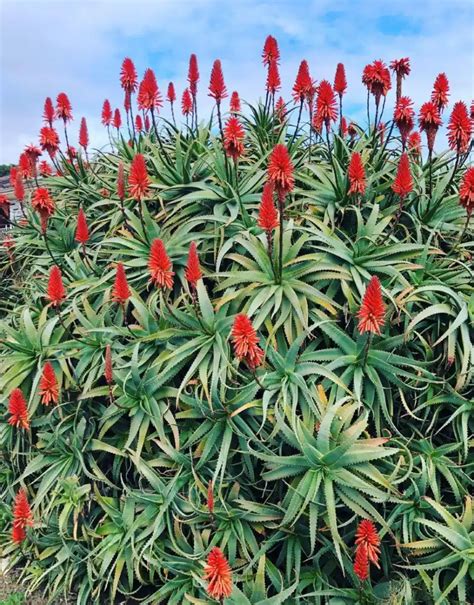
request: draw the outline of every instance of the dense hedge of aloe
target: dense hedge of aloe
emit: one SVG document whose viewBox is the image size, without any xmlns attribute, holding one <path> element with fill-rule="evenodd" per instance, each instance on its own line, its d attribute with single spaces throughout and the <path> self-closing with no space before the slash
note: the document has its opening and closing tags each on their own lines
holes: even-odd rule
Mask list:
<svg viewBox="0 0 474 605">
<path fill-rule="evenodd" d="M 399 199 L 391 189 L 402 150 L 396 129 L 382 142 L 380 130 L 353 126 L 353 136 L 309 137 L 306 125 L 292 138 L 299 108 L 289 105 L 282 124 L 268 103 L 242 108 L 245 152 L 236 163 L 224 157 L 217 121 L 179 128 L 159 118 L 160 143 L 152 128 L 129 141 L 124 129 L 105 150 L 70 162 L 59 159 L 62 175 L 42 178 L 56 205 L 43 238 L 39 219 L 24 197 L 25 220 L 11 230 L 14 245 L 1 252 L 0 415 L 1 555 L 20 572 L 28 591 L 44 590 L 52 602 L 63 593 L 81 604 L 131 602 L 180 604 L 209 602 L 202 567 L 211 548 L 219 545 L 232 566 L 233 595 L 224 602 L 235 605 L 291 603 L 466 603 L 474 576 L 474 530 L 469 475 L 474 411 L 472 377 L 474 304 L 473 229 L 464 230 L 466 212 L 458 203 L 458 187 L 467 164 L 450 152 L 434 154 L 431 164 L 412 151 L 409 156 L 414 186 L 399 215 Z M 269 155 L 277 142 L 287 144 L 295 170 L 295 188 L 285 200 L 282 279 L 278 273 L 279 229 L 275 230 L 271 259 L 257 217 Z M 354 533 L 361 518 L 372 519 L 381 537 L 380 570 L 372 566 L 370 580 L 361 582 L 353 571 Z M 247 313 L 256 329 L 266 357 L 255 373 L 235 358 L 230 334 L 237 313 Z M 367 282 L 374 275 L 381 279 L 387 319 L 380 336 L 359 335 L 356 317 Z M 144 154 L 152 188 L 143 203 L 126 197 L 123 212 L 116 192 L 119 161 L 127 172 L 137 152 Z M 150 242 L 162 238 L 175 272 L 173 290 L 165 292 L 150 284 L 148 266 Z M 12 501 L 21 485 L 26 489 L 35 522 L 20 548 L 11 541 Z M 30 432 L 8 425 L 8 397 L 19 386 L 29 403 Z M 360 152 L 368 178 L 365 196 L 348 196 L 348 163 L 352 152 Z M 50 361 L 60 384 L 59 405 L 41 405 L 38 386 L 45 361 Z M 61 269 L 68 296 L 58 312 L 47 303 L 46 290 L 53 257 Z M 194 298 L 183 274 L 191 241 L 197 245 L 203 275 Z M 132 296 L 124 307 L 111 299 L 118 261 L 124 265 Z M 84 248 L 74 240 L 79 207 L 84 210 L 92 237 Z M 111 391 L 104 377 L 105 350 L 111 345 L 113 372 Z M 215 500 L 212 515 L 207 505 L 209 484 Z"/>
</svg>

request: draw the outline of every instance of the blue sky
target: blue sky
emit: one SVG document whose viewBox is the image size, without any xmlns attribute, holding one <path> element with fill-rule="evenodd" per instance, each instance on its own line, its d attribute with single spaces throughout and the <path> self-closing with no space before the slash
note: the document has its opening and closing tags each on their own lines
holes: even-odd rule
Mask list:
<svg viewBox="0 0 474 605">
<path fill-rule="evenodd" d="M 238 90 L 242 98 L 252 101 L 263 94 L 265 74 L 260 57 L 264 38 L 270 33 L 278 39 L 281 52 L 281 73 L 284 99 L 288 99 L 299 63 L 304 58 L 308 60 L 313 78 L 333 80 L 336 65 L 340 60 L 346 65 L 348 86 L 345 114 L 356 119 L 364 116 L 365 92 L 360 80 L 364 65 L 379 57 L 386 61 L 409 55 L 413 71 L 403 91 L 414 99 L 416 107 L 429 98 L 434 79 L 439 72 L 446 71 L 451 85 L 451 101 L 464 100 L 469 104 L 474 95 L 474 2 L 470 0 L 364 0 L 252 0 L 136 0 L 67 0 L 0 0 L 0 162 L 15 162 L 24 145 L 37 141 L 44 98 L 66 91 L 72 101 L 75 118 L 70 142 L 77 138 L 80 117 L 87 116 L 92 141 L 97 147 L 105 143 L 104 131 L 100 124 L 100 112 L 104 98 L 109 98 L 113 105 L 123 107 L 118 75 L 123 57 L 131 56 L 141 76 L 146 67 L 153 67 L 163 92 L 169 80 L 173 80 L 180 96 L 185 84 L 189 54 L 194 51 L 198 56 L 201 78 L 198 103 L 202 113 L 212 105 L 206 93 L 212 60 L 221 58 L 228 90 Z"/>
</svg>

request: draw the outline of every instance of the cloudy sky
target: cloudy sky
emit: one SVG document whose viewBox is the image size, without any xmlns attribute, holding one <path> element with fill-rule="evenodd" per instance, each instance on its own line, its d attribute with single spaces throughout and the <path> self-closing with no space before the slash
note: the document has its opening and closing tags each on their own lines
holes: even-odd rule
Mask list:
<svg viewBox="0 0 474 605">
<path fill-rule="evenodd" d="M 253 102 L 263 93 L 265 74 L 260 58 L 263 41 L 271 32 L 280 44 L 283 96 L 288 99 L 299 62 L 304 58 L 308 60 L 313 79 L 333 79 L 336 65 L 341 60 L 346 66 L 349 87 L 344 114 L 363 121 L 366 96 L 359 77 L 365 64 L 379 58 L 386 61 L 407 56 L 411 58 L 412 72 L 404 88 L 418 106 L 428 99 L 435 76 L 444 70 L 450 79 L 452 101 L 463 99 L 468 102 L 474 97 L 473 0 L 305 0 L 127 0 L 0 0 L 0 162 L 15 162 L 24 145 L 37 141 L 45 97 L 67 92 L 71 100 L 75 117 L 71 143 L 76 139 L 80 117 L 87 116 L 92 141 L 97 147 L 105 143 L 104 132 L 100 124 L 100 113 L 103 100 L 108 97 L 114 106 L 123 106 L 118 78 L 121 62 L 126 55 L 134 59 L 140 74 L 148 67 L 153 67 L 162 91 L 170 80 L 174 80 L 179 96 L 184 88 L 189 54 L 195 52 L 198 56 L 201 78 L 198 105 L 203 112 L 210 104 L 207 91 L 210 68 L 215 58 L 221 58 L 228 90 L 238 90 L 242 98 Z"/>
</svg>

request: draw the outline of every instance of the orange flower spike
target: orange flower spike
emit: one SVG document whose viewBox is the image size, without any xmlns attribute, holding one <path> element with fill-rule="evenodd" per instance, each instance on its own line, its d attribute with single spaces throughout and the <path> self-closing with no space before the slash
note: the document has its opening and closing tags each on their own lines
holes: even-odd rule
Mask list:
<svg viewBox="0 0 474 605">
<path fill-rule="evenodd" d="M 10 394 L 8 410 L 10 414 L 10 417 L 8 423 L 14 427 L 28 430 L 30 427 L 27 404 L 22 392 L 19 388 L 15 388 Z"/>
<path fill-rule="evenodd" d="M 33 518 L 25 490 L 21 487 L 15 498 L 13 509 L 13 517 L 12 540 L 19 545 L 26 537 L 26 528 L 29 526 L 33 526 Z"/>
<path fill-rule="evenodd" d="M 230 597 L 233 588 L 232 583 L 232 572 L 227 560 L 223 553 L 217 546 L 210 551 L 205 569 L 204 579 L 208 581 L 207 594 L 218 601 L 226 597 Z"/>
<path fill-rule="evenodd" d="M 357 316 L 359 320 L 358 328 L 360 333 L 371 332 L 380 335 L 380 331 L 384 324 L 385 306 L 383 302 L 380 282 L 377 276 L 373 276 L 370 281 L 365 292 L 360 309 Z"/>
<path fill-rule="evenodd" d="M 44 364 L 43 371 L 39 384 L 39 393 L 41 397 L 41 402 L 47 406 L 51 405 L 52 403 L 57 404 L 59 400 L 59 387 L 55 373 L 52 365 L 49 361 Z"/>
</svg>

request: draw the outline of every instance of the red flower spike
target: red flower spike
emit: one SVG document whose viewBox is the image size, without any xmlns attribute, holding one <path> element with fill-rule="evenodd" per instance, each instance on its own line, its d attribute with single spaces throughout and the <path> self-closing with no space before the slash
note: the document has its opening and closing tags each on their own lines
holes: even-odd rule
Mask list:
<svg viewBox="0 0 474 605">
<path fill-rule="evenodd" d="M 362 82 L 374 96 L 378 106 L 381 96 L 386 96 L 391 87 L 390 73 L 384 62 L 380 60 L 376 60 L 371 64 L 367 65 L 364 69 L 362 78 Z"/>
<path fill-rule="evenodd" d="M 140 84 L 137 99 L 137 104 L 139 109 L 145 111 L 157 109 L 163 106 L 162 98 L 158 86 L 155 75 L 152 69 L 146 69 L 143 79 Z"/>
<path fill-rule="evenodd" d="M 420 130 L 425 132 L 427 136 L 427 142 L 429 151 L 432 152 L 437 131 L 442 122 L 438 109 L 435 103 L 430 101 L 423 104 L 421 107 L 418 118 Z"/>
<path fill-rule="evenodd" d="M 144 123 L 144 127 L 146 132 L 150 131 L 150 123 L 149 116 L 147 115 L 145 115 Z"/>
<path fill-rule="evenodd" d="M 123 163 L 124 162 L 120 161 L 118 166 L 117 189 L 117 195 L 122 202 L 125 198 L 125 183 L 124 168 Z"/>
<path fill-rule="evenodd" d="M 467 150 L 471 140 L 472 128 L 471 123 L 466 104 L 460 101 L 454 104 L 448 125 L 448 140 L 451 150 L 457 153 L 465 153 Z"/>
<path fill-rule="evenodd" d="M 356 538 L 355 543 L 357 548 L 365 547 L 366 551 L 366 558 L 378 568 L 379 568 L 380 543 L 380 538 L 376 529 L 371 520 L 363 519 L 359 524 L 356 533 Z"/>
<path fill-rule="evenodd" d="M 385 306 L 383 302 L 380 282 L 377 276 L 373 276 L 368 285 L 365 292 L 360 309 L 357 315 L 359 320 L 358 327 L 360 333 L 370 332 L 380 335 L 380 330 L 383 326 L 385 322 L 384 316 L 385 314 Z"/>
<path fill-rule="evenodd" d="M 21 172 L 17 172 L 15 181 L 14 190 L 14 194 L 16 198 L 19 202 L 23 202 L 24 201 L 25 191 L 23 181 L 23 179 L 20 173 Z"/>
<path fill-rule="evenodd" d="M 83 117 L 81 120 L 80 126 L 79 137 L 79 145 L 85 149 L 86 151 L 88 146 L 89 142 L 88 128 L 87 127 L 86 119 Z"/>
<path fill-rule="evenodd" d="M 51 176 L 52 174 L 52 169 L 50 165 L 49 165 L 47 161 L 44 160 L 40 162 L 38 167 L 40 176 L 44 177 Z"/>
<path fill-rule="evenodd" d="M 278 67 L 277 61 L 272 61 L 269 63 L 266 84 L 266 88 L 269 93 L 274 95 L 281 87 L 281 82 Z"/>
<path fill-rule="evenodd" d="M 119 262 L 116 267 L 116 275 L 113 289 L 112 298 L 113 301 L 119 303 L 120 305 L 124 305 L 130 297 L 131 293 L 128 284 L 123 264 Z"/>
<path fill-rule="evenodd" d="M 83 245 L 89 241 L 89 232 L 87 223 L 86 216 L 82 207 L 81 206 L 78 213 L 76 230 L 75 235 L 75 240 Z"/>
<path fill-rule="evenodd" d="M 192 111 L 193 103 L 192 99 L 191 94 L 188 88 L 186 88 L 183 93 L 181 103 L 182 113 L 184 116 L 188 116 Z"/>
<path fill-rule="evenodd" d="M 474 167 L 470 167 L 465 172 L 460 185 L 459 192 L 459 201 L 461 205 L 465 208 L 469 216 L 471 215 L 474 210 Z"/>
<path fill-rule="evenodd" d="M 208 484 L 207 497 L 207 507 L 210 514 L 212 515 L 214 511 L 214 501 L 213 488 L 213 484 L 211 480 L 210 480 Z"/>
<path fill-rule="evenodd" d="M 41 397 L 41 401 L 44 405 L 48 406 L 52 404 L 57 404 L 59 400 L 59 387 L 55 373 L 52 365 L 50 362 L 46 362 L 44 366 L 41 378 L 39 384 L 39 393 Z"/>
<path fill-rule="evenodd" d="M 47 213 L 48 215 L 52 215 L 54 211 L 54 202 L 49 193 L 48 189 L 44 188 L 37 188 L 34 193 L 31 203 L 34 210 L 40 213 L 43 212 Z"/>
<path fill-rule="evenodd" d="M 54 307 L 59 307 L 66 297 L 66 292 L 63 284 L 61 271 L 58 266 L 54 265 L 50 271 L 47 292 L 47 297 L 48 299 Z"/>
<path fill-rule="evenodd" d="M 127 57 L 123 61 L 121 68 L 120 75 L 120 80 L 121 86 L 125 92 L 129 94 L 133 93 L 136 89 L 138 84 L 137 74 L 134 63 L 131 59 Z"/>
<path fill-rule="evenodd" d="M 185 271 L 185 276 L 187 280 L 191 287 L 195 289 L 198 281 L 202 278 L 202 273 L 200 268 L 199 259 L 197 252 L 197 248 L 195 242 L 191 242 L 188 257 L 187 263 Z"/>
<path fill-rule="evenodd" d="M 405 77 L 409 75 L 411 70 L 410 65 L 410 61 L 408 57 L 394 60 L 390 63 L 390 68 L 396 76 L 396 97 L 397 103 L 402 95 L 402 82 Z"/>
<path fill-rule="evenodd" d="M 32 168 L 30 160 L 26 153 L 20 153 L 18 164 L 18 171 L 21 176 L 26 179 L 30 178 L 32 175 Z"/>
<path fill-rule="evenodd" d="M 209 88 L 209 96 L 213 97 L 218 105 L 221 101 L 221 100 L 227 97 L 227 92 L 224 80 L 221 63 L 220 59 L 215 59 L 211 72 Z"/>
<path fill-rule="evenodd" d="M 232 337 L 234 348 L 234 352 L 238 359 L 244 360 L 251 369 L 254 369 L 262 364 L 264 353 L 258 344 L 259 340 L 255 330 L 248 316 L 244 314 L 238 314 L 235 318 L 232 330 Z"/>
<path fill-rule="evenodd" d="M 268 178 L 273 184 L 275 189 L 281 198 L 293 189 L 294 185 L 293 165 L 291 161 L 287 147 L 282 144 L 277 144 L 274 148 L 270 156 L 268 166 Z"/>
<path fill-rule="evenodd" d="M 363 543 L 359 548 L 356 549 L 354 564 L 353 568 L 354 572 L 361 581 L 367 580 L 369 573 L 369 563 L 367 553 L 367 549 Z"/>
<path fill-rule="evenodd" d="M 197 84 L 199 80 L 199 76 L 200 76 L 198 68 L 197 58 L 195 54 L 190 54 L 188 74 L 189 89 L 192 95 L 195 96 L 197 92 Z"/>
<path fill-rule="evenodd" d="M 31 166 L 33 170 L 35 166 L 38 159 L 42 154 L 41 150 L 36 146 L 32 144 L 29 145 L 24 148 L 24 153 L 28 159 Z"/>
<path fill-rule="evenodd" d="M 143 123 L 142 118 L 140 114 L 137 114 L 135 118 L 135 125 L 136 129 L 139 133 L 143 131 Z"/>
<path fill-rule="evenodd" d="M 31 162 L 29 158 L 25 152 L 20 154 L 18 162 L 18 173 L 23 179 L 27 179 L 33 176 L 32 166 Z"/>
<path fill-rule="evenodd" d="M 108 126 L 112 125 L 113 115 L 110 102 L 108 99 L 105 99 L 103 104 L 101 116 L 101 121 L 104 126 Z"/>
<path fill-rule="evenodd" d="M 296 103 L 303 102 L 305 98 L 309 96 L 312 92 L 313 84 L 309 71 L 309 67 L 307 61 L 303 60 L 300 64 L 295 82 L 293 88 L 293 96 Z"/>
<path fill-rule="evenodd" d="M 231 116 L 227 121 L 224 127 L 224 139 L 223 143 L 226 154 L 234 160 L 234 163 L 244 153 L 244 145 L 243 143 L 245 134 L 242 126 L 236 116 Z"/>
<path fill-rule="evenodd" d="M 33 518 L 25 490 L 21 487 L 16 495 L 13 507 L 13 519 L 12 538 L 13 542 L 20 544 L 26 537 L 26 528 L 33 526 Z"/>
<path fill-rule="evenodd" d="M 130 196 L 137 201 L 143 200 L 147 195 L 151 181 L 148 175 L 144 157 L 142 154 L 136 154 L 132 161 L 130 170 L 128 186 Z"/>
<path fill-rule="evenodd" d="M 40 133 L 40 146 L 43 151 L 47 151 L 51 157 L 54 157 L 59 148 L 59 138 L 57 133 L 54 128 L 46 126 L 41 128 Z"/>
<path fill-rule="evenodd" d="M 54 108 L 53 103 L 50 97 L 46 97 L 44 105 L 43 119 L 45 123 L 49 125 L 49 127 L 52 127 L 53 122 L 55 118 L 55 112 Z"/>
<path fill-rule="evenodd" d="M 403 148 L 405 148 L 409 135 L 414 126 L 415 113 L 413 109 L 413 102 L 409 97 L 401 96 L 398 100 L 394 112 L 394 121 L 400 132 Z"/>
<path fill-rule="evenodd" d="M 239 113 L 241 110 L 241 104 L 238 92 L 237 91 L 233 91 L 231 95 L 230 102 L 230 112 L 233 113 Z"/>
<path fill-rule="evenodd" d="M 232 584 L 232 574 L 231 569 L 223 553 L 217 546 L 210 551 L 204 571 L 205 572 L 204 579 L 208 581 L 207 593 L 212 599 L 221 600 L 226 597 L 230 597 L 233 589 Z"/>
<path fill-rule="evenodd" d="M 286 110 L 284 99 L 280 96 L 275 105 L 275 112 L 277 117 L 281 124 L 284 121 Z"/>
<path fill-rule="evenodd" d="M 26 538 L 26 532 L 24 528 L 19 526 L 13 525 L 12 532 L 12 541 L 18 544 L 21 544 Z"/>
<path fill-rule="evenodd" d="M 66 93 L 61 93 L 57 96 L 56 105 L 56 116 L 61 119 L 63 119 L 64 123 L 65 123 L 73 119 L 72 112 L 72 107 L 68 97 Z"/>
<path fill-rule="evenodd" d="M 18 168 L 15 166 L 11 166 L 10 169 L 9 178 L 9 182 L 11 187 L 14 188 L 16 180 L 16 177 L 18 172 Z"/>
<path fill-rule="evenodd" d="M 175 102 L 176 100 L 176 95 L 175 88 L 173 82 L 168 83 L 167 94 L 167 99 L 171 104 Z"/>
<path fill-rule="evenodd" d="M 320 122 L 324 122 L 327 129 L 330 129 L 330 121 L 336 121 L 338 114 L 336 98 L 331 85 L 328 81 L 322 80 L 319 85 L 316 103 L 316 113 Z"/>
<path fill-rule="evenodd" d="M 275 207 L 273 199 L 274 189 L 271 181 L 267 181 L 263 189 L 259 211 L 258 220 L 258 225 L 268 233 L 274 230 L 278 225 L 278 213 Z"/>
<path fill-rule="evenodd" d="M 394 192 L 402 199 L 406 197 L 413 189 L 413 182 L 410 169 L 410 165 L 408 156 L 406 153 L 402 153 L 399 163 L 397 171 L 396 177 L 391 187 Z"/>
<path fill-rule="evenodd" d="M 366 179 L 365 170 L 360 153 L 356 152 L 352 153 L 348 169 L 349 187 L 348 194 L 355 194 L 364 195 L 366 188 Z"/>
<path fill-rule="evenodd" d="M 445 73 L 440 73 L 436 78 L 433 86 L 433 90 L 431 96 L 431 100 L 436 106 L 440 113 L 447 105 L 448 101 L 450 87 L 449 86 L 449 82 Z"/>
<path fill-rule="evenodd" d="M 19 388 L 16 388 L 10 393 L 8 412 L 9 410 L 10 416 L 8 423 L 15 427 L 28 430 L 30 426 L 27 404 L 22 392 Z"/>
<path fill-rule="evenodd" d="M 10 203 L 6 195 L 4 194 L 0 194 L 0 208 L 1 210 L 2 206 L 9 207 Z"/>
<path fill-rule="evenodd" d="M 411 152 L 416 155 L 421 155 L 421 137 L 420 132 L 416 131 L 412 133 L 411 133 L 408 140 L 408 147 Z"/>
<path fill-rule="evenodd" d="M 166 288 L 171 289 L 173 286 L 173 280 L 174 272 L 171 271 L 172 265 L 167 253 L 164 245 L 162 239 L 155 239 L 152 243 L 148 265 L 152 283 L 161 288 Z"/>
<path fill-rule="evenodd" d="M 334 87 L 333 85 L 334 90 L 341 98 L 345 93 L 347 89 L 347 83 L 344 64 L 338 63 L 336 70 L 334 82 Z"/>
<path fill-rule="evenodd" d="M 270 65 L 271 62 L 278 62 L 280 58 L 280 54 L 277 41 L 273 36 L 269 35 L 266 39 L 264 45 L 262 54 L 263 64 L 266 65 Z"/>
<path fill-rule="evenodd" d="M 23 153 L 21 155 L 22 160 L 25 164 L 25 169 L 27 163 L 28 167 L 27 171 L 28 173 L 27 177 L 32 177 L 34 178 L 37 174 L 37 165 L 38 159 L 42 154 L 41 150 L 36 146 L 32 144 L 26 146 Z"/>
<path fill-rule="evenodd" d="M 406 58 L 402 58 L 397 60 L 392 60 L 390 64 L 390 68 L 397 76 L 399 75 L 404 78 L 410 74 L 411 70 L 410 64 L 410 60 L 407 56 Z"/>
<path fill-rule="evenodd" d="M 117 130 L 121 128 L 122 123 L 120 111 L 118 108 L 114 110 L 113 121 L 112 123 L 114 128 L 118 129 Z"/>
<path fill-rule="evenodd" d="M 111 346 L 110 344 L 107 344 L 105 354 L 104 378 L 109 386 L 113 383 L 113 364 Z"/>
<path fill-rule="evenodd" d="M 37 211 L 40 217 L 41 222 L 42 232 L 45 233 L 47 228 L 47 222 L 50 217 L 54 212 L 54 202 L 46 188 L 39 188 L 35 190 L 35 191 L 31 201 L 32 208 Z"/>
</svg>

